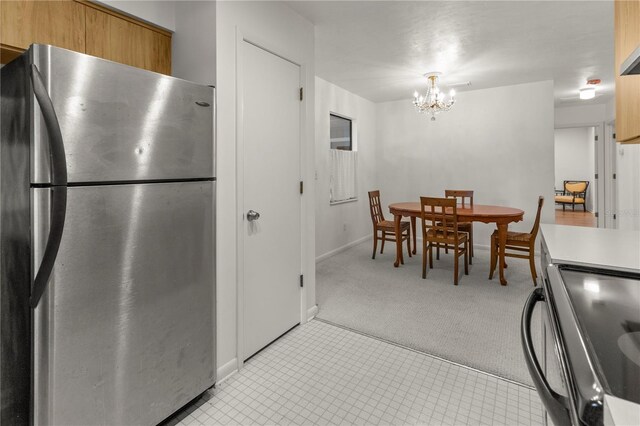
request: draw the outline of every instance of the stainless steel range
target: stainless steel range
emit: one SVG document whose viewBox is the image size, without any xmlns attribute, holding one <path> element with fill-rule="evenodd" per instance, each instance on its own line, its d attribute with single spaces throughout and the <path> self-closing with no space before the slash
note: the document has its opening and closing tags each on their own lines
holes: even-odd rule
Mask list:
<svg viewBox="0 0 640 426">
<path fill-rule="evenodd" d="M 557 426 L 574 425 L 634 424 L 640 421 L 640 270 L 618 266 L 609 268 L 604 265 L 588 266 L 578 260 L 564 259 L 560 262 L 552 256 L 560 243 L 555 241 L 550 230 L 542 246 L 542 263 L 545 268 L 542 288 L 534 290 L 527 301 L 522 317 L 522 338 L 526 361 L 537 390 L 544 404 L 548 418 Z M 536 352 L 531 336 L 531 324 L 534 308 L 538 303 L 542 303 L 542 342 L 540 354 Z M 595 237 L 616 238 L 610 231 Z M 595 250 L 602 246 L 592 241 Z"/>
<path fill-rule="evenodd" d="M 215 383 L 214 297 L 215 292 L 214 215 L 215 211 L 214 134 L 214 92 L 212 88 L 50 46 L 33 45 L 27 52 L 1 69 L 0 217 L 0 308 L 1 314 L 0 423 L 50 425 L 149 425 L 158 423 Z"/>
</svg>

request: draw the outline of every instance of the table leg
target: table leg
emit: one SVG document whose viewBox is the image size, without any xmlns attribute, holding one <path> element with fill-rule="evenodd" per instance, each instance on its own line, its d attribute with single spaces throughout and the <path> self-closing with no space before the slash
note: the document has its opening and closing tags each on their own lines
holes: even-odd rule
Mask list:
<svg viewBox="0 0 640 426">
<path fill-rule="evenodd" d="M 411 216 L 410 221 L 411 219 L 411 224 L 413 241 L 412 244 L 413 244 L 413 248 L 412 253 L 415 254 L 417 253 L 417 249 L 416 230 L 416 218 L 415 216 Z"/>
<path fill-rule="evenodd" d="M 506 245 L 508 224 L 497 224 L 498 231 L 498 235 L 499 249 L 498 247 L 499 254 L 498 265 L 499 269 L 499 273 L 501 285 L 505 286 L 507 285 L 507 281 L 504 276 L 505 254 L 505 249 Z"/>
<path fill-rule="evenodd" d="M 401 225 L 401 221 L 402 215 L 394 215 L 395 236 L 396 244 L 396 259 L 393 266 L 398 267 L 403 261 L 402 244 Z"/>
</svg>

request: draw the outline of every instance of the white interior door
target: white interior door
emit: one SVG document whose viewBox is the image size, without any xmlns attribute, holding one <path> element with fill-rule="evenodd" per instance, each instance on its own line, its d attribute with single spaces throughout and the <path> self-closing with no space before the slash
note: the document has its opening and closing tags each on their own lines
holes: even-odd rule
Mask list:
<svg viewBox="0 0 640 426">
<path fill-rule="evenodd" d="M 243 238 L 243 337 L 243 358 L 247 359 L 298 323 L 300 319 L 301 226 L 300 221 L 301 198 L 299 189 L 300 173 L 300 66 L 244 41 L 241 47 L 242 102 L 241 111 L 243 146 L 243 203 L 244 207 Z M 260 217 L 250 221 L 247 215 L 249 211 L 256 211 Z"/>
</svg>

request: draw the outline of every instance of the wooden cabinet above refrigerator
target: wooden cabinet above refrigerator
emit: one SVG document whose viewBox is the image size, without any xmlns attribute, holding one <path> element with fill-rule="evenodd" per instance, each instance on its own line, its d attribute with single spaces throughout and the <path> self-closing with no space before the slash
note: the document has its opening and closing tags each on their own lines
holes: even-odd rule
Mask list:
<svg viewBox="0 0 640 426">
<path fill-rule="evenodd" d="M 1 62 L 6 63 L 16 57 L 34 43 L 48 44 L 160 73 L 171 75 L 171 32 L 119 13 L 100 5 L 87 1 L 18 1 L 0 1 L 0 40 Z"/>
</svg>

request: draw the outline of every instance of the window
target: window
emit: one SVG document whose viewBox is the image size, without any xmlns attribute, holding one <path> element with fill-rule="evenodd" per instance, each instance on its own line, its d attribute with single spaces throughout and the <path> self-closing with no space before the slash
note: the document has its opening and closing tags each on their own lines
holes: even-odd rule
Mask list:
<svg viewBox="0 0 640 426">
<path fill-rule="evenodd" d="M 332 114 L 330 114 L 330 148 L 334 149 L 352 151 L 352 120 Z"/>
<path fill-rule="evenodd" d="M 334 114 L 330 114 L 330 203 L 335 204 L 357 200 L 356 181 L 357 152 L 354 150 L 353 131 L 353 124 L 351 119 L 345 118 Z"/>
</svg>

